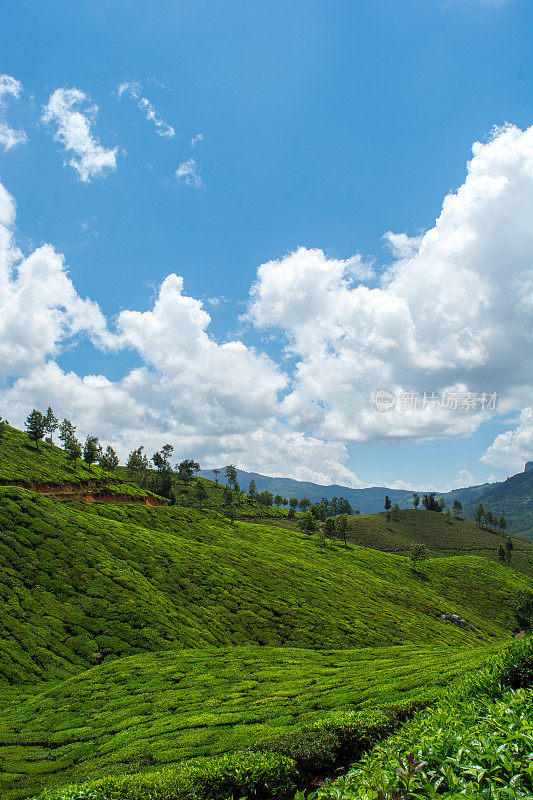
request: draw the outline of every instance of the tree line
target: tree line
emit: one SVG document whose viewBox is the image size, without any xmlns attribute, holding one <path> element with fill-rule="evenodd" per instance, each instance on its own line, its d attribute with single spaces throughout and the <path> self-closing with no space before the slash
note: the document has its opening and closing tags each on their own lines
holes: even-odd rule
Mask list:
<svg viewBox="0 0 533 800">
<path fill-rule="evenodd" d="M 103 470 L 108 473 L 114 472 L 119 464 L 119 459 L 114 449 L 108 445 L 105 452 L 97 437 L 88 435 L 83 446 L 76 436 L 77 427 L 71 421 L 66 418 L 60 422 L 49 405 L 45 414 L 34 408 L 28 416 L 25 423 L 26 431 L 29 439 L 34 442 L 37 449 L 39 449 L 39 442 L 44 440 L 53 446 L 53 437 L 56 431 L 69 461 L 73 462 L 74 472 L 76 469 L 78 460 L 82 459 L 90 467 L 97 462 Z"/>
</svg>

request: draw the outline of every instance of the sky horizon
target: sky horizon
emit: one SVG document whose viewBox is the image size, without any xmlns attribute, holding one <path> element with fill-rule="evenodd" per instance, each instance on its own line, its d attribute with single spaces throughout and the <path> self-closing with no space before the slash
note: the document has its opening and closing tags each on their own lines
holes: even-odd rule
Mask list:
<svg viewBox="0 0 533 800">
<path fill-rule="evenodd" d="M 522 470 L 533 453 L 533 10 L 526 0 L 365 1 L 321 0 L 261 3 L 184 2 L 29 2 L 4 4 L 0 84 L 0 414 L 20 428 L 33 406 L 71 418 L 82 438 L 93 433 L 122 456 L 142 444 L 149 455 L 169 441 L 177 459 L 192 457 L 208 469 L 230 462 L 247 471 L 339 485 L 446 490 L 505 478 Z"/>
</svg>

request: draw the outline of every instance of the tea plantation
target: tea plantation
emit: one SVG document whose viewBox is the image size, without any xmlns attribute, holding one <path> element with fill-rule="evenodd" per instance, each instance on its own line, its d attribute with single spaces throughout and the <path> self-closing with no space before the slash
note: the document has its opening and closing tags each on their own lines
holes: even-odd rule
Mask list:
<svg viewBox="0 0 533 800">
<path fill-rule="evenodd" d="M 30 445 L 24 435 L 9 427 L 0 447 L 0 575 L 0 794 L 7 800 L 25 798 L 69 783 L 139 772 L 142 776 L 99 790 L 92 796 L 119 800 L 152 798 L 251 796 L 286 794 L 305 774 L 304 762 L 314 765 L 317 748 L 337 753 L 331 719 L 350 713 L 350 729 L 363 750 L 443 692 L 451 680 L 470 673 L 507 646 L 518 626 L 513 608 L 519 595 L 532 589 L 529 545 L 516 537 L 511 566 L 498 563 L 496 535 L 461 519 L 450 522 L 431 512 L 402 511 L 395 521 L 379 515 L 353 517 L 346 547 L 339 539 L 325 543 L 290 527 L 284 509 L 268 511 L 242 498 L 241 520 L 227 519 L 222 488 L 205 480 L 204 503 L 195 501 L 194 478 L 181 494 L 184 505 L 146 506 L 147 492 L 116 479 L 103 503 L 69 499 L 68 488 L 88 479 L 89 469 L 78 465 L 75 476 L 59 448 Z M 432 556 L 414 568 L 408 556 L 413 544 L 425 543 Z M 46 485 L 68 485 L 64 500 L 45 496 Z M 93 467 L 91 480 L 101 485 L 106 478 Z M 254 745 L 254 753 L 224 756 Z M 449 621 L 451 613 L 461 618 L 460 625 Z M 303 737 L 295 751 L 292 737 Z"/>
</svg>

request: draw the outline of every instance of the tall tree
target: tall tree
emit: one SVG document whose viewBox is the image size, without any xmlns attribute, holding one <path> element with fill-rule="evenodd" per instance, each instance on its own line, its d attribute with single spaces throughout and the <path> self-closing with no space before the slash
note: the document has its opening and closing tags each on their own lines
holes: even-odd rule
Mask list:
<svg viewBox="0 0 533 800">
<path fill-rule="evenodd" d="M 83 461 L 90 467 L 97 461 L 101 452 L 101 449 L 98 438 L 93 436 L 88 435 L 85 442 L 83 450 Z"/>
<path fill-rule="evenodd" d="M 218 484 L 218 475 L 219 475 L 221 471 L 218 469 L 214 469 L 212 470 L 215 475 L 215 483 Z"/>
<path fill-rule="evenodd" d="M 302 497 L 298 502 L 298 506 L 301 510 L 305 512 L 311 504 L 311 500 L 307 497 Z"/>
<path fill-rule="evenodd" d="M 384 507 L 386 511 L 387 511 L 391 509 L 392 504 L 390 499 L 388 495 L 385 496 Z"/>
<path fill-rule="evenodd" d="M 59 423 L 53 412 L 51 407 L 49 406 L 47 410 L 45 415 L 46 431 L 49 434 L 51 442 L 53 443 L 53 435 L 58 427 Z"/>
<path fill-rule="evenodd" d="M 459 517 L 463 507 L 462 503 L 458 499 L 454 499 L 453 504 L 453 513 L 455 517 Z"/>
<path fill-rule="evenodd" d="M 500 516 L 498 525 L 502 531 L 505 531 L 507 526 L 506 520 L 504 516 Z"/>
<path fill-rule="evenodd" d="M 33 409 L 28 416 L 26 420 L 26 432 L 30 440 L 35 442 L 37 450 L 38 448 L 38 442 L 43 439 L 46 431 L 46 423 L 44 415 L 40 411 Z"/>
<path fill-rule="evenodd" d="M 129 454 L 126 466 L 126 474 L 129 481 L 135 481 L 141 486 L 145 486 L 147 481 L 148 461 L 147 456 L 142 452 L 144 448 L 141 444 L 141 446 L 133 450 Z"/>
<path fill-rule="evenodd" d="M 290 508 L 294 510 L 298 507 L 298 499 L 294 497 L 293 497 L 289 499 L 288 503 Z"/>
<path fill-rule="evenodd" d="M 186 481 L 191 479 L 194 473 L 199 471 L 200 467 L 199 463 L 191 459 L 183 459 L 179 464 L 177 468 L 178 470 L 178 475 L 180 479 Z"/>
<path fill-rule="evenodd" d="M 418 494 L 419 493 L 414 492 L 412 493 L 413 499 L 413 505 L 415 509 L 415 511 L 418 507 L 420 502 L 420 498 Z"/>
<path fill-rule="evenodd" d="M 476 509 L 475 516 L 475 520 L 481 527 L 481 524 L 485 511 L 484 505 L 480 502 L 477 507 Z"/>
<path fill-rule="evenodd" d="M 165 466 L 165 459 L 160 451 L 156 451 L 153 455 L 151 459 L 152 462 L 156 468 L 159 473 Z"/>
<path fill-rule="evenodd" d="M 283 497 L 280 494 L 276 494 L 274 498 L 274 503 L 277 507 L 278 506 L 282 505 L 283 501 Z"/>
<path fill-rule="evenodd" d="M 273 497 L 272 493 L 267 490 L 263 490 L 258 496 L 258 500 L 259 504 L 268 507 L 272 506 L 273 502 Z"/>
<path fill-rule="evenodd" d="M 235 465 L 232 464 L 225 467 L 225 475 L 227 482 L 227 484 L 233 487 L 237 484 L 237 471 Z"/>
<path fill-rule="evenodd" d="M 165 463 L 164 465 L 167 467 L 169 466 L 169 461 L 174 449 L 172 445 L 168 444 L 165 444 L 161 449 L 161 454 L 163 458 Z"/>
<path fill-rule="evenodd" d="M 67 441 L 65 449 L 68 459 L 74 463 L 74 470 L 76 473 L 77 460 L 81 457 L 82 453 L 81 446 L 78 440 L 72 435 Z"/>
<path fill-rule="evenodd" d="M 298 519 L 298 526 L 301 530 L 309 535 L 309 536 L 317 530 L 317 524 L 313 515 L 308 509 L 303 516 Z"/>
<path fill-rule="evenodd" d="M 248 497 L 252 500 L 256 497 L 257 491 L 257 486 L 255 480 L 252 479 L 249 484 Z"/>
<path fill-rule="evenodd" d="M 337 533 L 344 541 L 345 548 L 347 545 L 347 536 L 348 522 L 346 514 L 342 514 L 337 518 L 336 523 L 336 527 Z"/>
<path fill-rule="evenodd" d="M 335 522 L 333 517 L 327 517 L 323 524 L 322 529 L 326 537 L 330 539 L 334 538 L 336 531 Z"/>
<path fill-rule="evenodd" d="M 102 469 L 108 474 L 115 471 L 119 463 L 119 459 L 116 453 L 112 447 L 108 445 L 105 452 L 100 451 L 99 458 L 99 464 Z"/>
<path fill-rule="evenodd" d="M 74 437 L 77 427 L 72 424 L 66 417 L 59 426 L 59 438 L 63 445 L 63 447 L 66 451 L 66 446 L 69 438 Z"/>
</svg>

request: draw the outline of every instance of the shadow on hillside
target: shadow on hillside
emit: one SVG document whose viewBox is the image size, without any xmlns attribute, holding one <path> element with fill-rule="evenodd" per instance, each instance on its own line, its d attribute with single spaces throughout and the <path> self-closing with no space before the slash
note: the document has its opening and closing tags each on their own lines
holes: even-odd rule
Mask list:
<svg viewBox="0 0 533 800">
<path fill-rule="evenodd" d="M 409 571 L 412 576 L 425 583 L 429 582 L 430 580 L 429 576 L 423 571 L 412 566 Z"/>
</svg>

